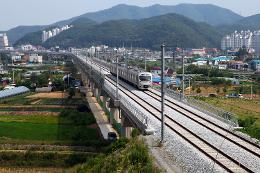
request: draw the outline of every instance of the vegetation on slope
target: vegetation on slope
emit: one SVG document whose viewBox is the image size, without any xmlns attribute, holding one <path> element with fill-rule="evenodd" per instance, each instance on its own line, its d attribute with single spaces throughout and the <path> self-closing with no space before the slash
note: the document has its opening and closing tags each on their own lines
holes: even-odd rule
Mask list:
<svg viewBox="0 0 260 173">
<path fill-rule="evenodd" d="M 212 25 L 225 24 L 233 23 L 243 17 L 235 13 L 230 10 L 219 7 L 214 5 L 208 4 L 189 4 L 169 5 L 161 5 L 157 4 L 147 7 L 141 7 L 130 5 L 123 4 L 119 4 L 111 8 L 95 12 L 87 13 L 77 17 L 67 20 L 67 22 L 74 20 L 78 18 L 88 18 L 97 22 L 102 22 L 111 20 L 130 19 L 142 19 L 156 16 L 163 15 L 170 13 L 174 13 L 185 16 L 195 21 L 204 22 Z"/>
<path fill-rule="evenodd" d="M 11 29 L 6 32 L 9 38 L 9 41 L 13 44 L 24 36 L 29 33 L 36 32 L 48 27 L 53 26 L 63 26 L 72 22 L 80 18 L 88 18 L 94 21 L 99 22 L 103 22 L 111 20 L 132 19 L 142 19 L 166 14 L 170 13 L 174 13 L 182 15 L 187 17 L 195 21 L 201 22 L 205 22 L 212 25 L 226 24 L 230 24 L 235 22 L 243 18 L 243 17 L 235 13 L 230 10 L 219 7 L 214 5 L 208 4 L 180 4 L 175 6 L 161 5 L 157 4 L 152 6 L 146 7 L 141 7 L 121 4 L 111 8 L 95 12 L 88 13 L 78 16 L 72 18 L 67 20 L 59 21 L 55 23 L 50 25 L 34 26 L 19 26 Z"/>
<path fill-rule="evenodd" d="M 260 14 L 257 14 L 252 16 L 246 17 L 238 21 L 233 24 L 229 25 L 223 25 L 217 26 L 217 29 L 223 34 L 230 34 L 235 31 L 249 30 L 253 31 L 255 30 L 259 30 L 260 28 Z"/>
<path fill-rule="evenodd" d="M 107 155 L 103 154 L 100 155 L 92 159 L 91 159 L 80 167 L 76 172 L 79 173 L 86 173 L 109 172 L 128 172 L 132 173 L 136 172 L 149 173 L 157 173 L 162 172 L 153 164 L 153 160 L 149 154 L 147 146 L 145 145 L 143 141 L 136 139 L 138 138 L 134 138 L 127 143 L 126 144 L 127 140 L 119 140 L 117 141 L 108 148 L 108 152 Z"/>
<path fill-rule="evenodd" d="M 120 46 L 124 44 L 129 46 L 132 45 L 136 47 L 142 47 L 154 49 L 159 49 L 159 45 L 164 42 L 168 45 L 173 46 L 177 45 L 184 47 L 201 47 L 205 46 L 210 47 L 218 47 L 220 39 L 219 33 L 212 27 L 204 23 L 197 23 L 183 16 L 175 14 L 169 14 L 140 20 L 128 20 L 110 21 L 99 24 L 82 24 L 84 19 L 80 20 L 79 24 L 75 23 L 75 27 L 64 32 L 50 39 L 44 43 L 44 47 L 52 47 L 58 45 L 65 48 L 72 47 L 86 47 L 95 44 L 106 44 L 110 46 Z M 21 44 L 31 37 L 25 37 L 16 43 Z"/>
<path fill-rule="evenodd" d="M 25 35 L 29 33 L 36 32 L 46 27 L 47 26 L 20 26 L 13 28 L 7 31 L 8 38 L 10 43 L 12 44 L 16 42 L 16 41 L 20 39 Z"/>
</svg>

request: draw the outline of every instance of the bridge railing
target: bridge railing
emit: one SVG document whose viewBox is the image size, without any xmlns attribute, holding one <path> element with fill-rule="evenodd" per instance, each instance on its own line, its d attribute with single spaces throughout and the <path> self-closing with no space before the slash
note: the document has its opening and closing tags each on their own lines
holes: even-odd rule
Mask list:
<svg viewBox="0 0 260 173">
<path fill-rule="evenodd" d="M 118 97 L 118 98 L 120 102 L 120 104 L 122 104 L 127 110 L 131 112 L 133 116 L 139 120 L 145 127 L 146 128 L 148 128 L 148 117 L 145 115 L 135 106 L 124 97 L 123 96 L 119 94 Z M 106 91 L 114 96 L 116 96 L 116 89 L 111 87 L 108 83 L 108 81 L 105 81 L 103 86 Z"/>
<path fill-rule="evenodd" d="M 154 132 L 153 127 L 152 129 L 149 125 L 149 118 L 142 112 L 133 104 L 126 98 L 125 99 L 120 93 L 118 98 L 120 102 L 120 105 L 125 108 L 128 112 L 130 112 L 133 117 L 131 118 L 139 122 L 135 122 L 140 125 L 141 125 L 145 132 L 145 133 L 150 134 Z M 91 78 L 101 85 L 102 86 L 104 90 L 114 97 L 115 99 L 116 97 L 116 89 L 111 86 L 107 80 L 105 80 L 105 75 L 101 73 L 100 72 L 100 71 L 92 67 L 91 69 L 91 63 L 87 61 L 83 63 L 82 62 L 79 57 L 78 61 L 80 68 L 82 68 L 83 71 L 93 77 Z M 85 69 L 84 67 L 85 65 Z"/>
<path fill-rule="evenodd" d="M 216 118 L 229 124 L 236 127 L 238 126 L 238 122 L 236 116 L 233 114 L 229 112 L 211 105 L 205 102 L 195 99 L 191 97 L 185 96 L 181 93 L 179 93 L 171 89 L 166 89 L 166 95 L 187 105 L 204 113 L 211 116 Z M 159 92 L 161 92 L 159 88 L 153 87 L 153 88 Z"/>
</svg>

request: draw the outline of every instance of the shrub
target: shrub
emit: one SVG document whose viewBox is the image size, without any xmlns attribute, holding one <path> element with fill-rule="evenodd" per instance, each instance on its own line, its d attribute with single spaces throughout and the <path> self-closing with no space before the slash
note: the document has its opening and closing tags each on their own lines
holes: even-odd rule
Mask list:
<svg viewBox="0 0 260 173">
<path fill-rule="evenodd" d="M 123 139 L 120 139 L 114 142 L 109 146 L 107 147 L 106 152 L 107 153 L 111 153 L 119 149 L 124 148 L 129 141 L 129 140 L 125 138 L 121 138 Z"/>
<path fill-rule="evenodd" d="M 249 127 L 253 125 L 255 123 L 257 119 L 253 117 L 248 117 L 244 119 L 240 119 L 238 120 L 239 126 L 244 127 Z"/>
<path fill-rule="evenodd" d="M 131 136 L 133 138 L 137 137 L 140 133 L 138 129 L 134 128 L 132 131 Z"/>
</svg>

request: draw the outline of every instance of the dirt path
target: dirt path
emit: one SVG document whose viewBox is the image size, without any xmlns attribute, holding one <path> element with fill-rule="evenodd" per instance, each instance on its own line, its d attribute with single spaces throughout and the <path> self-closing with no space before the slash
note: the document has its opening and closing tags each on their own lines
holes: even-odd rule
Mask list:
<svg viewBox="0 0 260 173">
<path fill-rule="evenodd" d="M 63 173 L 63 169 L 61 168 L 0 168 L 0 172 L 3 173 Z"/>
<path fill-rule="evenodd" d="M 15 106 L 7 105 L 0 105 L 0 108 L 76 108 L 76 106 L 72 106 L 64 105 L 66 106 L 60 105 L 13 105 Z"/>
<path fill-rule="evenodd" d="M 68 96 L 68 94 L 67 93 L 59 92 L 52 92 L 48 93 L 39 93 L 25 97 L 28 98 L 67 98 Z"/>
</svg>

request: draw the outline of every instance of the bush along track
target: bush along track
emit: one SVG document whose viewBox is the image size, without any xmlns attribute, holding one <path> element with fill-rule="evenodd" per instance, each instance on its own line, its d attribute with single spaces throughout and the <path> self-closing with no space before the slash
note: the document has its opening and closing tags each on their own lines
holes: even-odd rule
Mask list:
<svg viewBox="0 0 260 173">
<path fill-rule="evenodd" d="M 157 173 L 161 172 L 153 163 L 153 159 L 149 154 L 148 149 L 144 142 L 136 137 L 135 137 L 129 141 L 125 139 L 121 139 L 117 141 L 108 147 L 106 151 L 106 156 L 105 154 L 101 154 L 91 159 L 84 164 L 79 168 L 77 169 L 76 173 L 84 173 L 88 172 L 92 173 L 101 172 L 132 172 L 153 173 Z"/>
</svg>

